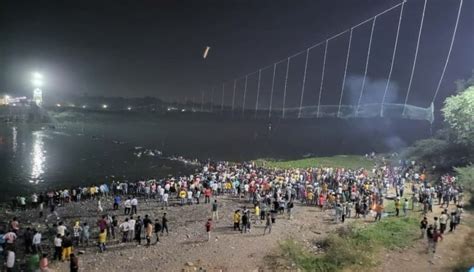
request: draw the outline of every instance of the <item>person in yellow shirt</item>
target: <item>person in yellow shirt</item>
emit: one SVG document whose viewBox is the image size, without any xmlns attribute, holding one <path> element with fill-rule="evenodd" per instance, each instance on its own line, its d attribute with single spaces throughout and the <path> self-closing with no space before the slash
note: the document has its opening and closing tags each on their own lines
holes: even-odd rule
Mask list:
<svg viewBox="0 0 474 272">
<path fill-rule="evenodd" d="M 307 193 L 307 205 L 311 205 L 313 202 L 314 195 L 312 191 L 311 190 L 310 188 Z"/>
<path fill-rule="evenodd" d="M 98 241 L 100 252 L 102 252 L 106 250 L 106 245 L 105 245 L 107 237 L 107 233 L 105 229 L 102 229 L 98 237 Z"/>
<path fill-rule="evenodd" d="M 180 203 L 182 207 L 185 203 L 185 199 L 187 194 L 185 190 L 183 189 L 181 189 L 179 193 Z"/>
<path fill-rule="evenodd" d="M 322 187 L 322 192 L 325 193 L 328 191 L 328 186 L 325 182 Z"/>
<path fill-rule="evenodd" d="M 261 224 L 260 213 L 261 211 L 260 210 L 258 202 L 255 206 L 255 211 L 256 219 L 256 221 L 258 217 L 259 220 Z"/>
<path fill-rule="evenodd" d="M 69 233 L 67 233 L 61 238 L 62 240 L 62 260 L 64 261 L 68 261 L 72 252 L 73 252 L 73 243 L 72 238 L 71 238 Z"/>
<path fill-rule="evenodd" d="M 400 206 L 401 206 L 400 199 L 398 196 L 396 200 L 395 199 L 395 204 L 396 216 L 399 216 Z"/>
<path fill-rule="evenodd" d="M 97 192 L 96 193 L 96 188 L 95 186 L 91 186 L 89 190 L 90 190 L 90 194 L 93 200 L 94 198 L 95 200 L 95 196 Z"/>
<path fill-rule="evenodd" d="M 234 230 L 235 230 L 239 229 L 237 230 L 241 231 L 240 224 L 241 217 L 240 210 L 236 210 L 234 213 L 233 218 L 234 226 Z"/>
</svg>

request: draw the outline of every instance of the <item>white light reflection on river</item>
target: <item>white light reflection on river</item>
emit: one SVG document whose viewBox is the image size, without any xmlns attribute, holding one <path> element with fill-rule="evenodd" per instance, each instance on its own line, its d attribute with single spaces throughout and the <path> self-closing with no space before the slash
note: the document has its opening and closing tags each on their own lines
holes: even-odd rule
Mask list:
<svg viewBox="0 0 474 272">
<path fill-rule="evenodd" d="M 31 177 L 30 183 L 38 184 L 42 179 L 42 174 L 44 174 L 45 162 L 46 158 L 45 157 L 44 142 L 44 138 L 43 140 L 44 135 L 42 131 L 33 132 L 33 149 L 31 155 L 32 162 Z"/>
<path fill-rule="evenodd" d="M 18 144 L 17 140 L 17 136 L 18 132 L 16 127 L 12 127 L 12 149 L 14 156 L 16 153 Z"/>
</svg>

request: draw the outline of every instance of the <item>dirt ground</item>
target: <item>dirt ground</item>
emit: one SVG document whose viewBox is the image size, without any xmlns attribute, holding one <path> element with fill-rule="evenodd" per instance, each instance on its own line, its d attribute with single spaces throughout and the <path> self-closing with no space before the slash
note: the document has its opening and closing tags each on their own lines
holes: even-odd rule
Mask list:
<svg viewBox="0 0 474 272">
<path fill-rule="evenodd" d="M 439 243 L 435 254 L 427 254 L 427 243 L 426 239 L 417 239 L 411 247 L 398 251 L 387 251 L 380 254 L 379 259 L 382 264 L 373 270 L 382 272 L 401 271 L 452 271 L 454 265 L 462 261 L 467 253 L 465 246 L 465 241 L 468 235 L 474 231 L 473 226 L 474 219 L 471 213 L 467 211 L 463 214 L 461 223 L 454 232 L 446 232 L 443 236 L 443 240 Z M 439 205 L 434 205 L 432 214 L 428 215 L 428 219 L 432 222 L 434 216 L 439 216 L 442 210 Z M 469 253 L 474 253 L 472 248 Z"/>
<path fill-rule="evenodd" d="M 105 269 L 112 271 L 279 271 L 298 271 L 297 267 L 284 259 L 279 250 L 279 242 L 288 239 L 295 240 L 312 251 L 317 251 L 314 243 L 339 226 L 332 221 L 333 210 L 321 212 L 319 208 L 296 205 L 294 211 L 292 220 L 288 220 L 287 214 L 279 215 L 270 235 L 263 236 L 264 223 L 253 222 L 251 232 L 243 234 L 232 229 L 232 212 L 245 206 L 250 207 L 249 202 L 228 196 L 218 197 L 220 219 L 214 225 L 211 241 L 207 241 L 204 224 L 211 215 L 211 204 L 204 204 L 185 206 L 172 206 L 166 211 L 169 219 L 169 235 L 160 236 L 160 243 L 147 247 L 144 240 L 140 246 L 135 243 L 122 244 L 115 240 L 108 243 L 108 249 L 101 254 L 96 246 L 82 247 L 76 248 L 75 251 L 84 250 L 84 254 L 79 255 L 81 271 L 99 271 Z M 381 265 L 373 268 L 372 271 L 449 271 L 462 255 L 461 245 L 471 228 L 466 222 L 472 221 L 472 215 L 465 213 L 463 223 L 455 233 L 446 234 L 444 239 L 440 244 L 431 265 L 430 255 L 426 254 L 426 240 L 416 240 L 413 246 L 399 251 L 387 251 L 380 254 Z M 64 207 L 59 207 L 57 211 L 62 220 L 70 223 L 78 219 L 93 226 L 99 216 L 93 201 L 71 203 Z M 164 211 L 155 200 L 150 200 L 146 203 L 142 198 L 139 202 L 138 216 L 148 214 L 152 220 L 161 217 Z M 118 216 L 120 223 L 125 217 L 122 210 L 112 211 L 112 198 L 102 200 L 105 211 Z M 30 222 L 36 222 L 35 215 L 30 212 L 20 212 L 19 217 L 24 227 Z M 68 263 L 54 262 L 50 266 L 55 271 L 68 271 Z M 440 210 L 436 207 L 435 214 L 439 214 Z M 348 219 L 349 222 L 363 219 Z M 49 221 L 56 220 L 50 217 Z"/>
<path fill-rule="evenodd" d="M 197 271 L 201 269 L 207 271 L 268 271 L 273 269 L 267 260 L 269 255 L 274 254 L 279 249 L 278 242 L 287 239 L 294 239 L 311 246 L 312 241 L 317 240 L 336 227 L 331 221 L 332 211 L 320 212 L 319 208 L 296 205 L 293 219 L 289 221 L 286 214 L 278 216 L 271 233 L 263 236 L 264 224 L 257 221 L 252 224 L 251 232 L 243 234 L 233 230 L 232 219 L 233 211 L 246 205 L 250 207 L 249 202 L 225 196 L 218 198 L 220 219 L 214 225 L 211 241 L 207 242 L 204 224 L 211 215 L 211 204 L 205 204 L 186 206 L 173 206 L 167 210 L 170 231 L 169 235 L 160 236 L 160 243 L 148 247 L 143 244 L 139 246 L 134 243 L 120 244 L 114 241 L 105 253 L 99 253 L 97 247 L 82 248 L 78 250 L 85 250 L 85 254 L 79 255 L 81 271 L 98 271 L 104 269 L 115 271 Z M 139 215 L 143 216 L 147 213 L 152 219 L 161 218 L 163 211 L 157 202 L 151 201 L 143 208 L 139 208 Z M 59 271 L 67 271 L 68 263 L 53 263 L 52 268 Z M 69 211 L 79 210 L 81 204 L 72 203 L 68 208 Z M 289 271 L 295 268 L 288 266 Z M 61 208 L 57 211 L 61 214 Z M 67 216 L 73 218 L 73 214 Z M 121 214 L 120 219 L 125 218 Z"/>
</svg>

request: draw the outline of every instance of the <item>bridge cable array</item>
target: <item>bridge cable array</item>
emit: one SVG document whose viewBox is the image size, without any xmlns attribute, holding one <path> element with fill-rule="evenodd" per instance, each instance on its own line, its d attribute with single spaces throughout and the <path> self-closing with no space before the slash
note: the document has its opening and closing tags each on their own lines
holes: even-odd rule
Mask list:
<svg viewBox="0 0 474 272">
<path fill-rule="evenodd" d="M 418 32 L 414 56 L 406 94 L 403 104 L 392 104 L 386 102 L 390 87 L 399 44 L 400 31 L 407 0 L 403 1 L 349 28 L 278 61 L 238 78 L 222 83 L 222 90 L 220 111 L 224 112 L 226 107 L 225 102 L 226 91 L 225 87 L 226 83 L 233 83 L 231 109 L 233 117 L 236 108 L 238 87 L 238 82 L 244 81 L 242 101 L 242 116 L 245 116 L 249 78 L 256 74 L 257 79 L 254 118 L 258 118 L 259 111 L 268 110 L 268 118 L 272 118 L 274 111 L 276 80 L 276 74 L 278 65 L 285 63 L 285 67 L 281 113 L 281 118 L 286 118 L 288 113 L 297 118 L 312 117 L 335 117 L 339 118 L 358 117 L 385 117 L 387 108 L 393 112 L 402 113 L 400 117 L 433 121 L 433 108 L 422 108 L 414 106 L 408 104 L 417 63 L 428 0 L 424 0 Z M 371 57 L 371 53 L 377 19 L 385 14 L 400 8 L 395 36 L 393 50 L 390 61 L 390 66 L 382 98 L 381 103 L 376 105 L 368 104 L 362 104 L 362 100 L 366 87 L 367 75 Z M 354 31 L 354 29 L 371 22 L 370 32 L 361 87 L 356 105 L 343 105 L 343 98 L 346 85 L 348 68 L 350 61 Z M 342 82 L 338 105 L 321 105 L 325 82 L 329 46 L 331 41 L 346 34 L 349 36 L 345 58 Z M 320 79 L 316 106 L 303 106 L 307 85 L 309 60 L 312 49 L 325 45 L 322 58 Z M 305 54 L 299 101 L 299 108 L 287 108 L 287 102 L 289 73 L 293 58 Z M 446 59 L 431 104 L 435 102 L 449 62 L 458 27 L 464 0 L 459 0 L 457 15 Z M 267 109 L 260 107 L 262 82 L 262 73 L 272 67 L 272 71 L 269 104 Z M 214 110 L 214 99 L 215 87 L 211 87 L 210 112 Z M 368 110 L 361 111 L 361 107 L 372 107 Z M 202 93 L 201 104 L 204 104 L 204 93 Z"/>
</svg>

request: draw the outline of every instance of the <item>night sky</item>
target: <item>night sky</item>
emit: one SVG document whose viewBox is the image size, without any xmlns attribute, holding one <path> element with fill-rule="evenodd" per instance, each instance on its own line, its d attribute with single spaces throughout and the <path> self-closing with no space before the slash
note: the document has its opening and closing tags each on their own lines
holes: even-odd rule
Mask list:
<svg viewBox="0 0 474 272">
<path fill-rule="evenodd" d="M 0 9 L 0 93 L 29 94 L 31 89 L 30 76 L 32 71 L 40 71 L 46 77 L 44 91 L 54 95 L 81 94 L 130 97 L 143 96 L 155 96 L 169 100 L 196 97 L 200 99 L 201 92 L 205 90 L 205 99 L 210 100 L 211 88 L 216 87 L 213 100 L 220 100 L 223 82 L 249 73 L 294 53 L 362 21 L 400 2 L 396 0 L 335 0 L 327 1 L 233 0 L 173 1 L 169 0 L 149 1 L 35 1 L 3 0 Z M 456 17 L 459 0 L 429 0 L 417 66 L 409 103 L 425 107 L 429 105 L 443 67 Z M 399 11 L 395 10 L 377 19 L 368 72 L 368 82 L 365 102 L 380 99 L 380 84 L 387 77 Z M 405 7 L 398 52 L 393 74 L 394 83 L 389 101 L 403 101 L 412 64 L 423 1 L 409 0 Z M 474 33 L 472 27 L 473 0 L 465 0 L 453 53 L 440 94 L 441 98 L 453 92 L 453 80 L 469 76 L 474 65 Z M 330 42 L 328 51 L 323 104 L 335 104 L 339 99 L 348 35 L 344 35 Z M 353 103 L 363 74 L 370 27 L 369 22 L 354 31 L 352 52 L 348 70 L 347 94 L 343 103 Z M 315 103 L 319 84 L 323 46 L 311 50 L 304 106 Z M 288 106 L 296 106 L 299 102 L 304 54 L 292 60 L 288 83 Z M 271 80 L 271 68 L 262 72 L 260 107 L 267 107 Z M 276 107 L 281 106 L 282 86 L 285 62 L 277 67 L 277 79 L 275 83 Z M 255 101 L 256 78 L 256 73 L 249 78 L 249 101 Z M 224 86 L 226 92 L 225 103 L 230 104 L 233 81 Z M 242 80 L 237 82 L 237 100 L 241 101 Z M 211 46 L 208 58 L 203 61 L 202 54 L 206 46 Z"/>
</svg>

